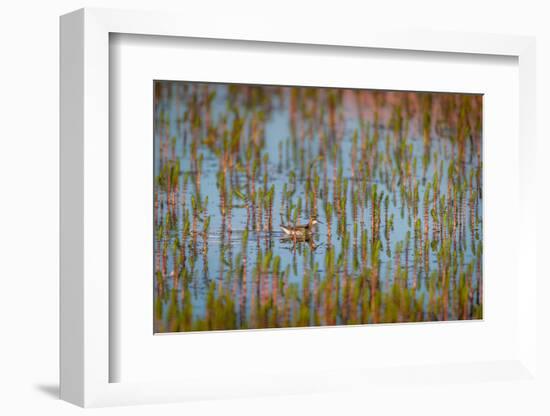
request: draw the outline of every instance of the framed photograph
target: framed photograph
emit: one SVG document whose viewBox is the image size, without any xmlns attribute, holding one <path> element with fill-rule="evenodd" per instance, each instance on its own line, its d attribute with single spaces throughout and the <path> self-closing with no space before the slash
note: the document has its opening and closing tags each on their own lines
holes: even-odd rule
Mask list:
<svg viewBox="0 0 550 416">
<path fill-rule="evenodd" d="M 82 406 L 96 406 L 340 391 L 384 391 L 389 383 L 396 390 L 460 380 L 468 387 L 498 397 L 497 388 L 487 387 L 502 382 L 537 385 L 534 246 L 533 187 L 534 166 L 535 50 L 533 38 L 476 34 L 383 32 L 373 29 L 343 32 L 328 38 L 322 31 L 280 31 L 274 26 L 242 28 L 246 35 L 234 35 L 228 23 L 207 27 L 172 14 L 86 9 L 61 17 L 61 398 Z"/>
</svg>

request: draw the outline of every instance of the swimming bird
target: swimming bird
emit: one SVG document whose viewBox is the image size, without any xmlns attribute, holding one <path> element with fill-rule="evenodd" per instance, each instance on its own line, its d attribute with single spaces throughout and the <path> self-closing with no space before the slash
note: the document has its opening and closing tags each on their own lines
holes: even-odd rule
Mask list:
<svg viewBox="0 0 550 416">
<path fill-rule="evenodd" d="M 322 224 L 317 218 L 316 216 L 312 216 L 307 224 L 295 225 L 281 225 L 280 227 L 287 235 L 292 236 L 298 238 L 306 238 L 310 236 L 313 232 L 314 226 L 319 223 Z"/>
</svg>

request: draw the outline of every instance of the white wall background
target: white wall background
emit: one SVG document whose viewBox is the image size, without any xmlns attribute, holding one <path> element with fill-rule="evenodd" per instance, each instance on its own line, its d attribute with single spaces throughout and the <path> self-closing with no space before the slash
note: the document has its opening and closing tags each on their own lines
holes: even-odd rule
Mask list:
<svg viewBox="0 0 550 416">
<path fill-rule="evenodd" d="M 83 6 L 186 11 L 191 19 L 217 13 L 228 17 L 241 13 L 252 18 L 278 21 L 282 31 L 287 25 L 316 24 L 326 27 L 327 32 L 336 31 L 344 25 L 364 25 L 388 23 L 402 27 L 418 27 L 448 30 L 535 35 L 538 43 L 538 156 L 540 201 L 539 208 L 539 273 L 549 278 L 547 258 L 549 223 L 543 216 L 548 212 L 548 155 L 550 150 L 547 120 L 550 113 L 550 17 L 546 1 L 526 0 L 461 0 L 323 1 L 223 1 L 203 0 L 190 3 L 183 0 L 90 0 L 86 2 L 63 0 L 22 0 L 3 3 L 0 12 L 0 160 L 0 323 L 0 414 L 78 414 L 81 409 L 57 400 L 58 378 L 58 96 L 59 78 L 58 16 Z M 371 409 L 368 395 L 359 397 L 341 393 L 319 396 L 281 397 L 93 410 L 95 414 L 110 415 L 163 413 L 192 415 L 209 414 L 357 414 L 406 412 L 410 414 L 549 414 L 548 402 L 543 410 L 534 398 L 541 393 L 502 384 L 492 387 L 492 394 L 479 394 L 459 384 L 453 396 L 434 385 L 432 394 L 426 394 L 425 408 L 408 408 L 407 397 L 393 397 L 388 389 L 387 407 Z M 549 332 L 541 329 L 549 327 L 547 319 L 539 332 L 543 342 L 539 359 L 548 375 Z M 539 302 L 541 320 L 548 317 L 549 305 Z M 537 290 L 548 293 L 550 285 L 543 283 Z M 411 395 L 420 394 L 412 388 Z"/>
</svg>

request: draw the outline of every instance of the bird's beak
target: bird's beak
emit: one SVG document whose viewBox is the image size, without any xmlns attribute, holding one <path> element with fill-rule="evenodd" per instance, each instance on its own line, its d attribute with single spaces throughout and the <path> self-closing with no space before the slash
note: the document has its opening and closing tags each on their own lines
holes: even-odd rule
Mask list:
<svg viewBox="0 0 550 416">
<path fill-rule="evenodd" d="M 322 224 L 323 224 L 321 221 L 317 220 L 317 223 Z"/>
</svg>

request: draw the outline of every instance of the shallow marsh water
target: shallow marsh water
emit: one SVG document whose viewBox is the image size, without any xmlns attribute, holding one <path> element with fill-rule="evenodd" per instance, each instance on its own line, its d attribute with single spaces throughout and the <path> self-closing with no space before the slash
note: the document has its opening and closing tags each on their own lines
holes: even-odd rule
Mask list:
<svg viewBox="0 0 550 416">
<path fill-rule="evenodd" d="M 168 332 L 446 320 L 482 318 L 482 177 L 481 96 L 472 95 L 233 85 L 156 81 L 154 114 L 155 178 L 154 210 L 155 234 L 155 332 Z M 285 237 L 279 225 L 305 223 L 314 214 L 321 222 L 307 241 Z"/>
</svg>

